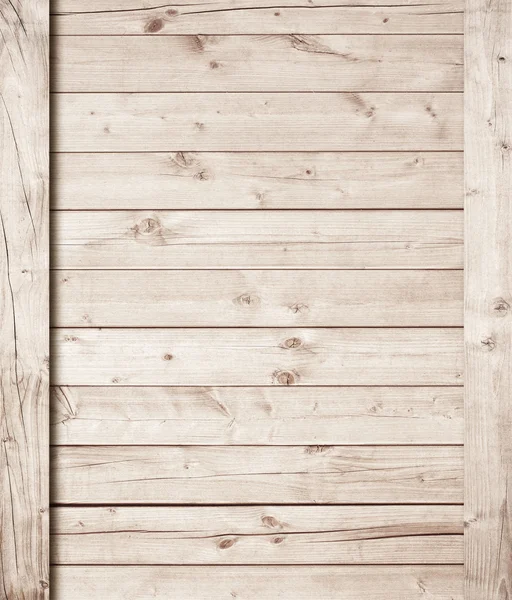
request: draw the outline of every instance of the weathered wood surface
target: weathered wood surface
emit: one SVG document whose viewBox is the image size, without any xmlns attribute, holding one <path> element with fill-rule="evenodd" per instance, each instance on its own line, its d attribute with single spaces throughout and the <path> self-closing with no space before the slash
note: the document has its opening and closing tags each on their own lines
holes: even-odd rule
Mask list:
<svg viewBox="0 0 512 600">
<path fill-rule="evenodd" d="M 148 329 L 58 329 L 53 331 L 52 340 L 53 369 L 52 380 L 54 385 L 191 385 L 220 386 L 311 385 L 461 385 L 463 380 L 463 333 L 459 328 L 365 328 L 340 328 L 216 329 L 212 328 Z"/>
<path fill-rule="evenodd" d="M 51 420 L 52 444 L 60 445 L 250 445 L 344 444 L 348 445 L 371 444 L 461 444 L 463 440 L 463 390 L 459 387 L 435 387 L 431 388 L 341 387 L 302 388 L 293 386 L 276 388 L 124 387 L 64 387 L 52 387 L 52 409 Z"/>
<path fill-rule="evenodd" d="M 316 446 L 159 447 L 97 447 L 55 447 L 52 452 L 53 502 L 60 504 L 255 504 L 387 504 L 391 503 L 428 504 L 453 504 L 463 502 L 463 448 L 459 446 Z"/>
<path fill-rule="evenodd" d="M 178 153 L 57 153 L 53 155 L 52 202 L 53 209 L 138 209 L 293 209 L 426 208 L 461 209 L 463 202 L 463 153 L 383 153 L 379 152 L 347 153 Z"/>
<path fill-rule="evenodd" d="M 103 152 L 162 151 L 299 151 L 451 150 L 460 151 L 463 147 L 463 98 L 461 93 L 227 93 L 99 94 L 56 94 L 51 97 L 54 112 L 52 144 L 53 151 Z"/>
<path fill-rule="evenodd" d="M 54 508 L 52 512 L 52 564 L 129 564 L 133 565 L 266 564 L 461 564 L 463 557 L 463 506 L 366 506 L 362 507 L 302 506 L 239 507 L 148 507 Z"/>
<path fill-rule="evenodd" d="M 321 268 L 328 269 L 401 268 L 460 269 L 463 264 L 463 211 L 411 211 L 122 211 L 71 211 L 53 212 L 52 237 L 53 267 L 59 269 L 92 268 L 156 269 L 189 268 L 215 269 L 222 268 Z"/>
<path fill-rule="evenodd" d="M 139 0 L 132 0 L 129 4 L 124 0 L 52 0 L 52 33 L 80 35 L 95 34 L 107 35 L 146 34 L 152 35 L 193 34 L 232 34 L 323 33 L 328 34 L 349 33 L 461 33 L 463 29 L 463 13 L 464 3 L 460 0 L 436 0 L 427 4 L 401 0 L 390 4 L 388 0 L 369 0 L 365 1 L 343 0 L 257 0 L 200 0 L 191 5 L 185 0 L 154 8 Z"/>
<path fill-rule="evenodd" d="M 87 37 L 67 36 L 55 38 L 52 51 L 52 92 L 187 92 L 350 91 L 463 91 L 463 36 L 414 35 L 406 36 L 384 35 L 313 36 L 292 34 L 277 36 L 178 36 L 172 37 L 122 36 Z"/>
<path fill-rule="evenodd" d="M 301 270 L 249 270 L 243 271 L 225 270 L 105 271 L 53 271 L 52 284 L 53 305 L 52 322 L 53 327 L 97 327 L 254 326 L 263 327 L 306 326 L 463 326 L 463 271 L 405 270 Z"/>
<path fill-rule="evenodd" d="M 54 600 L 96 600 L 101 597 L 110 600 L 168 600 L 173 597 L 182 600 L 229 600 L 236 598 L 251 600 L 278 598 L 282 600 L 310 600 L 315 597 L 324 600 L 410 600 L 463 600 L 463 569 L 460 565 L 440 566 L 371 566 L 247 566 L 149 567 L 55 566 L 52 570 Z"/>
<path fill-rule="evenodd" d="M 466 205 L 466 308 L 465 317 L 467 375 L 466 380 L 466 468 L 465 491 L 466 511 L 465 596 L 467 600 L 500 600 L 512 596 L 512 438 L 511 434 L 512 412 L 511 396 L 512 388 L 512 160 L 511 144 L 512 140 L 512 3 L 502 0 L 488 2 L 468 0 L 466 18 L 466 95 L 465 112 L 466 134 Z"/>
<path fill-rule="evenodd" d="M 0 341 L 0 596 L 7 600 L 46 600 L 49 594 L 48 483 L 48 403 L 49 309 L 48 290 L 49 163 L 48 90 L 49 83 L 48 62 L 48 2 L 43 0 L 0 2 Z"/>
</svg>

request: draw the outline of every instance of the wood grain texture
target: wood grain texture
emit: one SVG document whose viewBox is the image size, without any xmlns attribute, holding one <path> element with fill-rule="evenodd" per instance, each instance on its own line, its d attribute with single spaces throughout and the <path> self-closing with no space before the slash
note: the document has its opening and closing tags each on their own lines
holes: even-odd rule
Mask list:
<svg viewBox="0 0 512 600">
<path fill-rule="evenodd" d="M 364 506 L 357 507 L 301 506 L 238 507 L 128 507 L 74 508 L 60 507 L 52 509 L 52 564 L 78 564 L 185 565 L 214 564 L 225 565 L 274 564 L 461 564 L 463 557 L 463 527 L 462 506 Z"/>
<path fill-rule="evenodd" d="M 323 329 L 300 328 L 288 329 L 204 329 L 200 328 L 154 329 L 58 329 L 53 331 L 52 346 L 54 365 L 52 379 L 53 385 L 202 385 L 211 386 L 320 385 L 461 385 L 463 374 L 463 336 L 461 330 L 452 328 L 384 329 L 333 328 Z"/>
<path fill-rule="evenodd" d="M 281 268 L 322 268 L 326 269 L 401 268 L 460 269 L 463 264 L 463 211 L 412 211 L 178 211 L 72 211 L 54 212 L 52 220 L 52 249 L 53 267 L 59 269 L 90 268 L 154 269 Z"/>
<path fill-rule="evenodd" d="M 92 447 L 75 447 L 55 447 L 52 452 L 53 502 L 60 504 L 178 504 L 380 504 L 399 503 L 422 504 L 446 504 L 463 503 L 463 448 L 458 446 L 299 446 L 260 447 L 256 446 L 176 447 Z"/>
<path fill-rule="evenodd" d="M 463 271 L 401 270 L 394 271 L 362 270 L 270 270 L 264 271 L 202 270 L 193 272 L 176 270 L 154 271 L 53 271 L 52 284 L 53 303 L 52 322 L 53 327 L 136 327 L 215 326 L 222 327 L 245 326 L 271 327 L 292 326 L 463 326 Z"/>
<path fill-rule="evenodd" d="M 451 150 L 460 151 L 463 147 L 463 101 L 461 93 L 320 93 L 226 93 L 219 94 L 206 93 L 118 94 L 56 94 L 51 97 L 54 111 L 52 145 L 53 151 L 104 152 L 155 151 L 299 151 Z"/>
<path fill-rule="evenodd" d="M 0 505 L 0 597 L 10 600 L 48 600 L 49 554 L 48 511 L 49 498 L 48 429 L 49 292 L 48 271 L 49 184 L 48 67 L 48 4 L 46 0 L 0 1 L 0 187 Z"/>
<path fill-rule="evenodd" d="M 512 3 L 500 0 L 490 2 L 468 0 L 466 16 L 466 97 L 465 112 L 466 134 L 465 154 L 466 216 L 466 263 L 465 348 L 467 371 L 466 384 L 466 469 L 465 490 L 466 508 L 465 597 L 469 600 L 500 600 L 512 596 L 512 535 L 510 526 L 512 510 L 512 445 L 510 433 L 512 418 L 511 392 L 512 388 L 512 207 L 511 200 L 512 178 L 512 116 L 510 112 L 512 101 Z"/>
<path fill-rule="evenodd" d="M 463 600 L 463 568 L 457 565 L 443 566 L 372 566 L 249 566 L 149 567 L 55 566 L 52 570 L 54 600 L 96 600 L 103 597 L 112 600 L 167 600 L 174 597 L 184 600 L 230 600 L 237 597 L 246 600 L 257 600 L 275 598 L 282 600 L 310 600 L 315 597 L 324 600 L 388 600 L 426 600 Z"/>
<path fill-rule="evenodd" d="M 193 4 L 180 0 L 169 5 L 152 8 L 140 0 L 132 0 L 129 4 L 124 0 L 52 0 L 52 33 L 77 35 L 96 34 L 106 35 L 147 34 L 151 35 L 196 34 L 214 34 L 341 33 L 462 33 L 464 3 L 460 0 L 436 0 L 425 5 L 404 0 L 390 4 L 388 0 L 355 1 L 351 0 L 255 0 L 199 0 Z"/>
<path fill-rule="evenodd" d="M 463 91 L 463 36 L 416 35 L 406 36 L 384 35 L 313 36 L 292 34 L 277 36 L 177 36 L 173 37 L 121 36 L 82 37 L 72 36 L 54 37 L 52 48 L 52 92 L 186 92 L 351 91 Z"/>
<path fill-rule="evenodd" d="M 372 444 L 461 444 L 463 440 L 463 390 L 459 387 L 426 388 L 340 387 L 302 388 L 293 386 L 258 388 L 109 387 L 63 387 L 52 387 L 52 408 L 51 421 L 52 443 L 56 445 L 254 445 L 340 444 L 347 445 Z"/>
<path fill-rule="evenodd" d="M 138 209 L 293 209 L 426 208 L 461 209 L 463 202 L 463 153 L 382 153 L 378 152 L 350 153 L 178 153 L 57 153 L 52 156 L 52 206 L 56 209 Z"/>
</svg>

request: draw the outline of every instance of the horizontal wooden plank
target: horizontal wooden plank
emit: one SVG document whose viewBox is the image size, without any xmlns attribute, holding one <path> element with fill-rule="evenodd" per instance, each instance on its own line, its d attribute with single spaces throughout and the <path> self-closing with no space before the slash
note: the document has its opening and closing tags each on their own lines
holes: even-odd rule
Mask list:
<svg viewBox="0 0 512 600">
<path fill-rule="evenodd" d="M 408 388 L 362 387 L 320 387 L 315 389 L 295 387 L 240 388 L 104 387 L 52 387 L 51 433 L 53 445 L 259 445 L 341 444 L 346 445 L 373 444 L 463 444 L 463 393 L 460 387 Z"/>
<path fill-rule="evenodd" d="M 463 560 L 463 527 L 462 506 L 362 506 L 358 507 L 324 506 L 211 507 L 148 507 L 54 508 L 51 515 L 52 531 L 52 564 L 69 564 L 195 565 L 204 564 L 241 565 L 256 564 L 461 564 Z"/>
<path fill-rule="evenodd" d="M 401 270 L 393 271 L 381 270 L 301 270 L 234 271 L 230 270 L 112 271 L 53 271 L 52 286 L 53 303 L 52 322 L 53 327 L 99 326 L 104 327 L 245 326 L 463 326 L 463 271 Z"/>
<path fill-rule="evenodd" d="M 320 209 L 381 208 L 445 208 L 460 209 L 463 203 L 463 153 L 372 153 L 179 153 L 57 153 L 53 155 L 52 204 L 54 209 L 276 209 L 313 208 Z"/>
<path fill-rule="evenodd" d="M 463 503 L 463 448 L 459 446 L 299 446 L 259 447 L 255 446 L 177 447 L 94 447 L 81 446 L 52 448 L 53 502 L 63 504 L 220 504 L 387 504 L 391 503 L 436 504 Z"/>
<path fill-rule="evenodd" d="M 152 8 L 140 0 L 132 0 L 129 4 L 124 0 L 52 0 L 52 34 L 72 34 L 76 35 L 95 34 L 109 35 L 144 34 L 157 35 L 190 34 L 195 35 L 198 31 L 207 34 L 346 33 L 463 33 L 463 0 L 433 0 L 428 5 L 402 0 L 394 1 L 391 5 L 388 0 L 278 0 L 207 0 L 197 0 L 193 5 L 185 0 L 175 1 L 170 5 Z"/>
<path fill-rule="evenodd" d="M 463 35 L 415 35 L 407 36 L 385 35 L 312 36 L 295 34 L 275 36 L 212 36 L 202 35 L 167 37 L 121 36 L 80 37 L 76 36 L 53 37 L 52 49 L 52 92 L 194 92 L 343 91 L 463 91 Z"/>
<path fill-rule="evenodd" d="M 51 242 L 53 254 L 53 267 L 59 269 L 90 268 L 146 269 L 285 268 L 328 268 L 332 269 L 401 268 L 460 269 L 463 265 L 463 211 L 412 211 L 116 211 L 57 211 L 53 213 Z"/>
<path fill-rule="evenodd" d="M 101 597 L 110 600 L 167 600 L 172 597 L 181 600 L 230 600 L 235 597 L 245 600 L 277 599 L 284 600 L 310 600 L 314 598 L 331 600 L 411 600 L 463 600 L 463 568 L 457 565 L 443 566 L 373 566 L 236 566 L 201 566 L 157 567 L 57 566 L 52 568 L 52 597 L 56 600 L 96 600 Z"/>
<path fill-rule="evenodd" d="M 390 150 L 463 150 L 463 97 L 461 93 L 320 93 L 220 93 L 102 94 L 98 93 L 78 94 L 52 95 L 53 118 L 52 147 L 54 151 L 219 151 L 295 151 Z"/>
<path fill-rule="evenodd" d="M 463 378 L 463 330 L 450 328 L 384 329 L 331 328 L 327 329 L 240 329 L 236 328 L 218 329 L 187 328 L 177 329 L 55 329 L 52 338 L 52 385 L 154 385 L 205 386 L 326 385 L 461 385 Z"/>
</svg>

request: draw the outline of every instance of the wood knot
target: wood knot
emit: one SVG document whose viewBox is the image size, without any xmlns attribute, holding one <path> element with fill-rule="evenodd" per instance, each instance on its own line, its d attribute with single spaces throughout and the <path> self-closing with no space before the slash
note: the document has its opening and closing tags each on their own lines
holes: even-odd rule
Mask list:
<svg viewBox="0 0 512 600">
<path fill-rule="evenodd" d="M 156 219 L 152 218 L 148 218 L 143 220 L 140 224 L 135 226 L 136 232 L 145 235 L 151 235 L 155 233 L 160 227 L 160 223 Z"/>
<path fill-rule="evenodd" d="M 499 56 L 498 59 L 498 61 L 503 63 L 506 62 L 506 58 L 503 56 Z"/>
<path fill-rule="evenodd" d="M 40 580 L 39 582 L 42 589 L 46 589 L 45 590 L 49 588 L 49 583 L 45 580 Z"/>
<path fill-rule="evenodd" d="M 281 528 L 281 524 L 275 517 L 271 516 L 265 516 L 263 517 L 262 518 L 262 522 L 264 526 L 274 529 Z"/>
<path fill-rule="evenodd" d="M 305 453 L 310 455 L 321 454 L 326 452 L 331 448 L 330 446 L 320 445 L 316 445 L 312 446 L 307 446 L 305 449 Z"/>
<path fill-rule="evenodd" d="M 272 543 L 275 544 L 280 544 L 286 539 L 283 537 L 275 537 L 272 539 Z"/>
<path fill-rule="evenodd" d="M 194 178 L 200 181 L 206 181 L 210 180 L 211 176 L 209 172 L 205 170 L 202 170 L 194 175 Z"/>
<path fill-rule="evenodd" d="M 111 379 L 112 383 L 117 384 L 119 384 L 121 382 L 121 378 L 117 377 L 115 377 Z"/>
<path fill-rule="evenodd" d="M 179 11 L 174 9 L 169 9 L 166 11 L 166 15 L 170 17 L 173 17 L 178 15 L 179 13 Z"/>
<path fill-rule="evenodd" d="M 389 18 L 384 18 L 383 21 L 384 25 L 385 24 L 389 22 Z"/>
<path fill-rule="evenodd" d="M 502 298 L 500 297 L 493 300 L 492 306 L 492 310 L 495 315 L 499 317 L 504 317 L 510 310 L 510 304 Z"/>
<path fill-rule="evenodd" d="M 168 353 L 166 354 L 162 357 L 164 361 L 170 361 L 174 358 L 172 354 Z"/>
<path fill-rule="evenodd" d="M 280 385 L 294 385 L 298 378 L 297 374 L 293 373 L 289 371 L 276 371 L 273 376 L 274 382 Z"/>
<path fill-rule="evenodd" d="M 171 161 L 175 164 L 182 168 L 188 168 L 195 164 L 194 158 L 190 154 L 183 152 L 177 152 L 175 155 L 171 155 Z"/>
<path fill-rule="evenodd" d="M 248 293 L 244 293 L 239 296 L 233 300 L 234 303 L 243 307 L 252 307 L 256 306 L 260 304 L 260 299 L 256 296 Z"/>
<path fill-rule="evenodd" d="M 166 245 L 166 237 L 170 232 L 164 229 L 158 219 L 149 216 L 133 226 L 130 231 L 133 236 L 138 242 L 151 245 Z"/>
<path fill-rule="evenodd" d="M 218 544 L 219 549 L 223 550 L 231 548 L 236 543 L 236 539 L 232 538 L 228 538 L 220 541 Z"/>
<path fill-rule="evenodd" d="M 437 115 L 433 110 L 431 105 L 427 105 L 426 107 L 426 111 L 431 115 L 431 117 L 435 119 L 437 116 Z"/>
<path fill-rule="evenodd" d="M 220 63 L 214 60 L 211 60 L 209 64 L 210 68 L 214 70 L 219 68 L 221 66 Z"/>
<path fill-rule="evenodd" d="M 195 122 L 195 128 L 198 130 L 203 130 L 205 127 L 204 123 L 200 122 Z"/>
<path fill-rule="evenodd" d="M 296 337 L 291 337 L 293 338 L 286 339 L 283 343 L 283 347 L 287 348 L 288 349 L 297 349 L 302 347 L 303 343 L 301 339 Z"/>
<path fill-rule="evenodd" d="M 160 31 L 163 27 L 164 23 L 162 19 L 155 19 L 148 22 L 143 30 L 147 33 L 156 33 Z"/>
<path fill-rule="evenodd" d="M 79 339 L 75 336 L 66 335 L 64 338 L 64 341 L 69 342 L 77 342 L 78 340 Z"/>
<path fill-rule="evenodd" d="M 492 338 L 486 338 L 481 341 L 481 343 L 482 347 L 489 352 L 491 352 L 496 348 L 497 344 Z"/>
<path fill-rule="evenodd" d="M 297 302 L 289 307 L 289 308 L 294 314 L 301 313 L 305 313 L 309 311 L 309 307 L 308 305 L 303 303 Z"/>
</svg>

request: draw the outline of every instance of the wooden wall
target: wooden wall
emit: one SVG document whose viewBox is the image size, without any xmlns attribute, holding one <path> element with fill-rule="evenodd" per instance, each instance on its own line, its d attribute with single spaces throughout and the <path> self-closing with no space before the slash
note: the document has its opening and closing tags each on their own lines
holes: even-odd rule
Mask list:
<svg viewBox="0 0 512 600">
<path fill-rule="evenodd" d="M 463 524 L 463 281 L 462 163 L 463 9 L 461 0 L 421 4 L 324 0 L 208 0 L 151 8 L 140 0 L 53 0 L 53 43 L 52 386 L 52 533 L 53 597 L 57 600 L 241 599 L 328 600 L 462 600 Z"/>
</svg>

